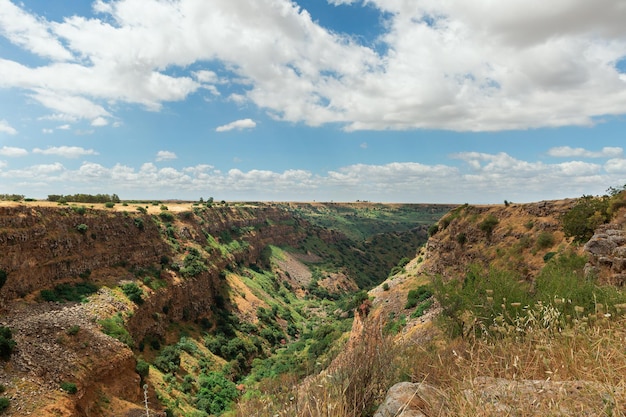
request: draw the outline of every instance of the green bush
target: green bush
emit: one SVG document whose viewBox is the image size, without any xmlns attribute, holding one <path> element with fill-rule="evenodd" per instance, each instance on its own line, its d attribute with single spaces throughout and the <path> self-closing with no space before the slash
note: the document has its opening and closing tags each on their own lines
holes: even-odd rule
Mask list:
<svg viewBox="0 0 626 417">
<path fill-rule="evenodd" d="M 88 229 L 88 226 L 85 224 L 80 224 L 76 226 L 76 230 L 82 234 L 85 234 Z"/>
<path fill-rule="evenodd" d="M 10 328 L 2 326 L 0 326 L 0 359 L 8 360 L 13 352 L 13 351 L 17 343 L 12 339 L 12 332 Z"/>
<path fill-rule="evenodd" d="M 105 204 L 104 204 L 106 208 L 113 208 L 115 205 L 115 203 L 111 201 L 107 201 L 109 202 L 105 202 Z"/>
<path fill-rule="evenodd" d="M 136 209 L 139 212 L 143 214 L 146 214 L 147 213 L 147 209 L 141 206 L 137 206 Z"/>
<path fill-rule="evenodd" d="M 428 231 L 428 235 L 429 237 L 434 235 L 438 232 L 439 228 L 439 225 L 440 224 L 436 223 L 429 226 Z"/>
<path fill-rule="evenodd" d="M 490 214 L 478 225 L 479 229 L 485 233 L 487 237 L 491 236 L 493 231 L 499 222 L 497 218 L 494 215 Z"/>
<path fill-rule="evenodd" d="M 64 391 L 70 394 L 74 394 L 76 393 L 78 389 L 76 384 L 71 382 L 63 382 L 60 384 L 60 388 Z"/>
<path fill-rule="evenodd" d="M 78 325 L 72 325 L 71 327 L 66 330 L 66 334 L 71 335 L 76 335 L 80 330 L 80 326 Z"/>
<path fill-rule="evenodd" d="M 125 295 L 133 302 L 138 305 L 142 305 L 144 301 L 142 297 L 143 295 L 143 290 L 135 283 L 127 283 L 122 286 L 122 290 Z"/>
<path fill-rule="evenodd" d="M 174 219 L 174 215 L 167 211 L 162 211 L 159 213 L 159 217 L 162 221 L 167 222 L 172 222 Z"/>
<path fill-rule="evenodd" d="M 149 363 L 141 359 L 137 360 L 136 369 L 137 374 L 141 377 L 142 380 L 146 378 L 149 374 L 150 367 Z"/>
<path fill-rule="evenodd" d="M 140 230 L 144 230 L 144 222 L 142 218 L 137 217 L 137 218 L 134 219 L 134 225 Z"/>
<path fill-rule="evenodd" d="M 175 373 L 178 369 L 180 365 L 180 349 L 176 346 L 166 346 L 154 360 L 154 366 L 164 373 Z"/>
<path fill-rule="evenodd" d="M 98 323 L 102 326 L 102 331 L 106 334 L 124 343 L 130 347 L 134 347 L 134 342 L 128 331 L 125 329 L 123 320 L 120 313 L 107 319 L 102 320 Z"/>
<path fill-rule="evenodd" d="M 537 239 L 536 244 L 537 248 L 540 249 L 546 249 L 553 246 L 555 241 L 553 234 L 545 231 L 540 233 Z"/>
<path fill-rule="evenodd" d="M 72 206 L 72 210 L 76 213 L 80 215 L 84 215 L 86 212 L 86 207 L 84 206 Z"/>
<path fill-rule="evenodd" d="M 79 302 L 84 301 L 86 297 L 98 291 L 98 287 L 96 285 L 88 282 L 81 282 L 73 284 L 66 283 L 57 285 L 51 290 L 40 290 L 40 296 L 44 301 L 57 302 L 69 301 L 74 302 Z"/>
<path fill-rule="evenodd" d="M 10 404 L 10 400 L 6 397 L 0 397 L 0 413 L 4 412 L 9 406 Z"/>
<path fill-rule="evenodd" d="M 409 309 L 414 307 L 431 297 L 434 294 L 430 286 L 423 285 L 416 289 L 409 291 L 407 295 L 407 302 L 404 309 Z"/>
<path fill-rule="evenodd" d="M 598 226 L 609 221 L 610 217 L 607 211 L 609 206 L 609 199 L 605 197 L 582 196 L 578 201 L 562 218 L 563 229 L 566 237 L 572 237 L 577 242 L 586 242 L 592 237 L 595 230 Z"/>
<path fill-rule="evenodd" d="M 225 377 L 223 373 L 219 372 L 210 372 L 205 374 L 201 374 L 199 378 L 199 390 L 196 396 L 196 408 L 204 411 L 212 415 L 218 416 L 228 409 L 237 397 L 238 393 L 236 385 Z"/>
</svg>

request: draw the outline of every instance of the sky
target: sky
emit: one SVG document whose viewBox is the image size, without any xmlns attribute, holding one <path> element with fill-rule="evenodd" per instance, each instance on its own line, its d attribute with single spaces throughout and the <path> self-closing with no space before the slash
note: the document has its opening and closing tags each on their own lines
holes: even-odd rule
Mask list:
<svg viewBox="0 0 626 417">
<path fill-rule="evenodd" d="M 604 194 L 608 188 L 626 185 L 626 3 L 622 0 L 296 0 L 0 0 L 0 194 L 20 194 L 33 198 L 45 198 L 50 194 L 117 194 L 123 199 L 208 199 L 235 201 L 357 201 L 424 203 L 481 203 L 526 202 Z"/>
</svg>

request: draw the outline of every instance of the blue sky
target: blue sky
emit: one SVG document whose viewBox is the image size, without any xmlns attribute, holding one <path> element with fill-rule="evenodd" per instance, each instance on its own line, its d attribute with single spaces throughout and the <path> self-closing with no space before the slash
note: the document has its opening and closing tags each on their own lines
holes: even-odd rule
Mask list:
<svg viewBox="0 0 626 417">
<path fill-rule="evenodd" d="M 124 199 L 189 199 L 335 201 L 478 203 L 524 202 L 601 194 L 610 186 L 626 185 L 626 9 L 619 0 L 506 1 L 400 0 L 100 0 L 94 1 L 0 0 L 0 191 L 44 199 L 48 194 L 115 193 Z"/>
</svg>

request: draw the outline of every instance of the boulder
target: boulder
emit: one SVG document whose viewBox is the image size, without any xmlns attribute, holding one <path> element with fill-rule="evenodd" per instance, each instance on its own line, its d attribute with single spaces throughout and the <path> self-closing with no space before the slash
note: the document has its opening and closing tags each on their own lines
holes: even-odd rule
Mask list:
<svg viewBox="0 0 626 417">
<path fill-rule="evenodd" d="M 373 417 L 424 417 L 432 415 L 431 410 L 436 410 L 440 408 L 442 393 L 434 387 L 424 383 L 418 383 L 402 382 L 396 384 L 389 389 L 385 401 L 380 406 Z"/>
<path fill-rule="evenodd" d="M 584 245 L 584 250 L 595 256 L 607 256 L 612 254 L 615 249 L 618 245 L 614 242 L 608 239 L 602 237 L 594 236 Z"/>
</svg>

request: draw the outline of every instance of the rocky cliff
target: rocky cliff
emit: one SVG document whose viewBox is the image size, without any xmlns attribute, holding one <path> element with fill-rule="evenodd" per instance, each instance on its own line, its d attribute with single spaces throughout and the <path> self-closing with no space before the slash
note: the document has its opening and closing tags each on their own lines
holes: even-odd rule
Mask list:
<svg viewBox="0 0 626 417">
<path fill-rule="evenodd" d="M 231 265 L 248 265 L 263 262 L 262 252 L 267 245 L 297 245 L 307 233 L 318 233 L 321 239 L 336 240 L 342 237 L 330 231 L 313 230 L 284 211 L 269 206 L 223 207 L 190 207 L 182 211 L 147 213 L 137 212 L 131 207 L 114 210 L 65 206 L 53 207 L 23 204 L 0 206 L 0 267 L 7 279 L 0 291 L 2 312 L 0 324 L 11 328 L 17 345 L 9 362 L 0 363 L 0 384 L 5 386 L 12 402 L 8 415 L 73 416 L 129 415 L 141 409 L 142 396 L 133 353 L 126 345 L 102 333 L 100 322 L 114 315 L 121 317 L 135 345 L 147 337 L 164 337 L 169 324 L 178 321 L 192 321 L 211 316 L 223 285 L 219 274 Z M 59 284 L 72 284 L 89 283 L 101 289 L 84 304 L 42 302 L 41 290 L 53 291 Z M 144 293 L 140 308 L 123 296 L 119 286 L 138 279 Z M 197 271 L 185 273 L 185 260 L 194 251 L 201 254 Z M 77 394 L 65 395 L 59 388 L 62 382 L 76 383 Z M 152 396 L 149 401 L 158 410 L 158 401 Z M 150 280 L 160 282 L 158 286 L 148 284 Z"/>
</svg>

